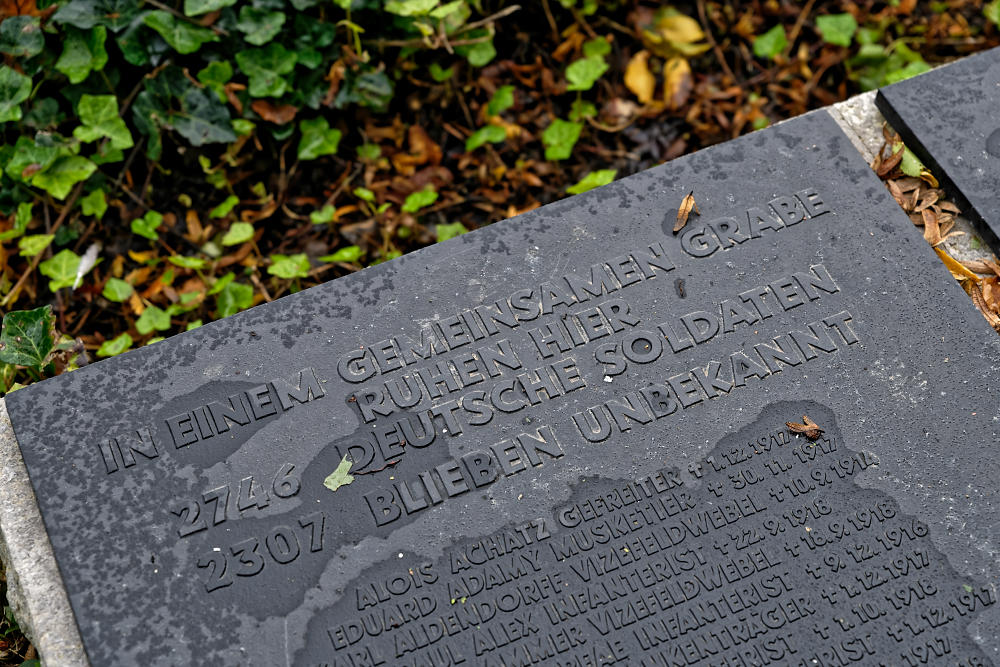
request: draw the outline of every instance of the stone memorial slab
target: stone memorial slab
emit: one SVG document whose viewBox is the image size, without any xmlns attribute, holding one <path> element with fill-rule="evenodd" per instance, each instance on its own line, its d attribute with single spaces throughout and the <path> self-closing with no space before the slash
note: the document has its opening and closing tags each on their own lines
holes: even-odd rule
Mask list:
<svg viewBox="0 0 1000 667">
<path fill-rule="evenodd" d="M 1000 339 L 991 331 L 829 115 L 819 111 L 141 349 L 23 389 L 6 400 L 90 662 L 95 665 L 712 665 L 988 665 L 1000 652 L 998 540 Z M 691 192 L 698 207 L 680 234 L 671 234 L 681 202 Z M 805 415 L 818 425 L 814 440 L 789 428 Z"/>
<path fill-rule="evenodd" d="M 985 238 L 995 250 L 1000 250 L 1000 102 L 1000 48 L 994 48 L 879 90 L 876 101 L 879 108 L 904 141 L 966 207 Z"/>
</svg>

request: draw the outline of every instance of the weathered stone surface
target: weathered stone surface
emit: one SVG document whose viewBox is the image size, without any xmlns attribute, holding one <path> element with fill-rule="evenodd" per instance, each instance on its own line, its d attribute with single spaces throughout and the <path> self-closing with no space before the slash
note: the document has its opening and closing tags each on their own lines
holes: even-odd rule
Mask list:
<svg viewBox="0 0 1000 667">
<path fill-rule="evenodd" d="M 982 665 L 1000 650 L 995 551 L 997 506 L 1000 343 L 827 113 L 811 114 L 388 263 L 12 394 L 7 403 L 92 664 L 506 664 L 544 659 L 554 664 L 669 664 L 671 660 L 917 664 L 923 658 Z M 678 236 L 670 234 L 679 204 L 692 191 L 699 209 Z M 826 431 L 815 443 L 788 431 L 805 413 Z"/>
<path fill-rule="evenodd" d="M 962 202 L 966 202 L 985 239 L 996 249 L 1000 249 L 1000 196 L 1000 90 L 1000 47 L 966 58 L 880 90 L 877 99 L 879 108 L 907 144 Z"/>
</svg>

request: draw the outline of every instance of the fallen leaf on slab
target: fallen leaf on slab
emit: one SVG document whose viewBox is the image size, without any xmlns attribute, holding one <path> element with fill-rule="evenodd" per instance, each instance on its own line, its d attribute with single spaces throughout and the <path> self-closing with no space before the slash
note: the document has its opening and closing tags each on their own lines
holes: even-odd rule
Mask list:
<svg viewBox="0 0 1000 667">
<path fill-rule="evenodd" d="M 817 424 L 810 419 L 806 414 L 802 416 L 803 423 L 787 422 L 786 425 L 792 433 L 805 435 L 806 439 L 815 440 L 823 434 L 824 430 Z"/>
<path fill-rule="evenodd" d="M 700 216 L 692 191 L 684 197 L 677 213 L 676 223 L 673 228 L 673 233 L 676 235 L 687 223 L 689 217 L 692 212 Z"/>
</svg>

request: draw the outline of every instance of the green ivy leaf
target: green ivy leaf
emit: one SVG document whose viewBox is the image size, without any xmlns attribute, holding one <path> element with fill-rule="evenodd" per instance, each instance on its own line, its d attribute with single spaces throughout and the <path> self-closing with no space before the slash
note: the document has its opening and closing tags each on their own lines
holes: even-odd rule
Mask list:
<svg viewBox="0 0 1000 667">
<path fill-rule="evenodd" d="M 238 52 L 235 57 L 239 68 L 249 77 L 249 94 L 254 97 L 281 97 L 287 89 L 287 81 L 282 77 L 294 69 L 297 58 L 297 53 L 288 51 L 279 44 L 273 42 L 262 48 L 250 49 Z"/>
<path fill-rule="evenodd" d="M 105 26 L 96 26 L 88 30 L 82 30 L 68 26 L 65 29 L 66 33 L 63 43 L 63 51 L 54 66 L 56 70 L 66 75 L 71 83 L 76 84 L 85 80 L 91 71 L 102 71 L 108 60 L 108 56 L 105 47 L 107 32 Z"/>
<path fill-rule="evenodd" d="M 819 16 L 816 20 L 816 26 L 824 41 L 828 43 L 845 47 L 849 47 L 858 28 L 858 24 L 852 14 L 847 13 Z"/>
<path fill-rule="evenodd" d="M 151 210 L 145 213 L 141 218 L 136 218 L 131 221 L 130 226 L 132 232 L 155 242 L 159 238 L 156 230 L 161 224 L 163 220 L 163 216 L 158 212 Z"/>
<path fill-rule="evenodd" d="M 349 456 L 345 455 L 335 470 L 324 478 L 323 486 L 332 492 L 336 492 L 341 487 L 351 484 L 354 480 L 354 476 L 350 474 L 350 470 L 353 464 Z"/>
<path fill-rule="evenodd" d="M 484 29 L 477 29 L 469 32 L 465 37 L 467 39 L 471 39 L 488 38 L 484 41 L 455 47 L 456 52 L 465 57 L 472 66 L 477 67 L 481 67 L 486 65 L 496 57 L 496 51 L 493 42 L 493 38 L 489 31 Z"/>
<path fill-rule="evenodd" d="M 402 207 L 402 212 L 414 213 L 434 203 L 438 198 L 438 193 L 429 186 L 421 190 L 410 193 L 406 198 Z"/>
<path fill-rule="evenodd" d="M 566 72 L 567 79 L 569 83 L 566 90 L 587 90 L 591 89 L 596 81 L 607 71 L 609 67 L 602 56 L 591 56 L 585 58 L 579 59 L 568 66 Z"/>
<path fill-rule="evenodd" d="M 168 258 L 168 261 L 178 267 L 198 270 L 202 269 L 207 265 L 207 261 L 203 258 L 174 255 Z"/>
<path fill-rule="evenodd" d="M 227 317 L 246 309 L 253 305 L 253 290 L 251 286 L 234 282 L 231 277 L 216 294 L 218 294 L 216 302 L 217 308 L 216 316 L 219 318 Z M 231 272 L 228 276 L 234 276 Z"/>
<path fill-rule="evenodd" d="M 30 78 L 5 65 L 0 68 L 0 123 L 20 120 L 22 116 L 21 103 L 28 99 L 32 88 L 32 83 Z"/>
<path fill-rule="evenodd" d="M 390 13 L 405 17 L 422 16 L 427 14 L 439 4 L 439 0 L 389 0 L 385 3 L 384 10 Z"/>
<path fill-rule="evenodd" d="M 107 280 L 102 291 L 102 296 L 110 301 L 119 303 L 123 302 L 131 296 L 134 290 L 133 286 L 124 280 L 112 277 Z"/>
<path fill-rule="evenodd" d="M 325 224 L 334 220 L 336 216 L 336 209 L 333 205 L 327 204 L 320 209 L 309 213 L 310 221 L 314 224 Z"/>
<path fill-rule="evenodd" d="M 916 155 L 908 148 L 904 147 L 902 159 L 900 163 L 900 169 L 908 176 L 919 178 L 921 174 L 926 168 Z"/>
<path fill-rule="evenodd" d="M 22 311 L 10 311 L 4 316 L 0 333 L 0 361 L 11 364 L 36 368 L 41 367 L 54 347 L 53 328 L 55 322 L 49 305 L 32 310 Z"/>
<path fill-rule="evenodd" d="M 303 160 L 312 160 L 324 155 L 336 154 L 341 137 L 341 130 L 329 127 L 328 121 L 323 117 L 300 121 L 299 125 L 302 135 L 298 147 L 298 159 Z"/>
<path fill-rule="evenodd" d="M 45 190 L 58 199 L 65 199 L 75 184 L 86 179 L 96 170 L 97 166 L 91 161 L 86 158 L 76 155 L 59 157 L 52 165 L 36 174 L 32 179 L 32 184 Z"/>
<path fill-rule="evenodd" d="M 241 244 L 250 241 L 254 236 L 255 232 L 252 224 L 244 222 L 236 222 L 231 225 L 229 229 L 223 237 L 221 241 L 223 246 L 229 246 Z"/>
<path fill-rule="evenodd" d="M 18 204 L 17 210 L 14 219 L 14 225 L 12 229 L 0 233 L 0 241 L 5 241 L 14 239 L 20 237 L 26 230 L 28 225 L 31 221 L 32 215 L 33 202 L 23 202 Z"/>
<path fill-rule="evenodd" d="M 7 17 L 0 25 L 0 52 L 19 58 L 28 59 L 42 52 L 44 48 L 44 37 L 38 17 L 24 15 Z"/>
<path fill-rule="evenodd" d="M 596 38 L 583 43 L 583 54 L 585 57 L 604 56 L 611 52 L 611 45 L 605 38 Z"/>
<path fill-rule="evenodd" d="M 189 54 L 198 51 L 204 43 L 218 41 L 218 36 L 209 29 L 193 25 L 178 18 L 166 11 L 160 10 L 155 10 L 146 15 L 143 20 L 146 25 L 156 31 L 173 49 L 182 54 Z"/>
<path fill-rule="evenodd" d="M 22 135 L 17 138 L 14 148 L 13 155 L 9 158 L 4 170 L 7 175 L 15 180 L 23 182 L 30 182 L 33 178 L 27 170 L 36 170 L 41 171 L 49 168 L 63 152 L 59 147 L 42 145 L 29 136 Z"/>
<path fill-rule="evenodd" d="M 758 57 L 772 59 L 783 51 L 788 44 L 786 33 L 783 25 L 778 24 L 763 34 L 755 37 L 752 47 L 754 54 Z"/>
<path fill-rule="evenodd" d="M 590 172 L 586 175 L 576 184 L 566 189 L 569 194 L 579 194 L 610 183 L 614 180 L 617 170 L 611 169 L 599 170 Z"/>
<path fill-rule="evenodd" d="M 198 72 L 197 77 L 198 81 L 213 91 L 217 96 L 221 102 L 225 103 L 227 99 L 225 92 L 224 85 L 229 82 L 234 73 L 232 65 L 228 60 L 210 62 L 209 64 Z"/>
<path fill-rule="evenodd" d="M 33 235 L 23 236 L 18 243 L 19 255 L 26 257 L 34 257 L 46 249 L 55 237 L 55 235 L 49 234 Z"/>
<path fill-rule="evenodd" d="M 102 357 L 109 357 L 118 355 L 130 349 L 133 343 L 133 339 L 126 331 L 114 338 L 104 341 L 97 351 L 97 356 Z"/>
<path fill-rule="evenodd" d="M 477 130 L 467 138 L 465 146 L 466 151 L 472 151 L 488 142 L 493 143 L 499 143 L 505 140 L 506 136 L 505 130 L 501 127 L 493 125 L 487 125 Z"/>
<path fill-rule="evenodd" d="M 60 6 L 57 12 L 52 16 L 52 21 L 56 23 L 68 24 L 83 29 L 89 29 L 98 25 L 104 26 L 114 32 L 118 32 L 128 27 L 140 12 L 141 3 L 134 0 L 71 0 Z"/>
<path fill-rule="evenodd" d="M 985 5 L 983 11 L 984 16 L 989 20 L 993 22 L 996 26 L 1000 27 L 1000 0 L 994 0 Z"/>
<path fill-rule="evenodd" d="M 227 216 L 240 201 L 238 197 L 234 195 L 230 195 L 221 203 L 211 210 L 209 214 L 211 218 L 223 218 Z"/>
<path fill-rule="evenodd" d="M 169 329 L 171 325 L 170 320 L 170 316 L 166 311 L 152 305 L 145 308 L 140 316 L 135 323 L 136 330 L 142 335 L 146 335 L 154 331 L 164 331 Z"/>
<path fill-rule="evenodd" d="M 438 63 L 434 62 L 429 65 L 429 72 L 434 81 L 441 83 L 451 78 L 454 74 L 454 66 L 450 67 L 447 69 L 443 69 Z"/>
<path fill-rule="evenodd" d="M 81 260 L 79 255 L 67 248 L 47 260 L 40 263 L 39 268 L 42 274 L 50 278 L 49 287 L 52 292 L 64 287 L 70 287 L 74 285 Z"/>
<path fill-rule="evenodd" d="M 578 99 L 573 102 L 569 116 L 569 120 L 576 122 L 585 118 L 595 117 L 597 114 L 596 106 L 592 103 L 584 100 Z"/>
<path fill-rule="evenodd" d="M 132 137 L 124 121 L 120 118 L 117 99 L 114 95 L 93 95 L 85 94 L 80 97 L 77 107 L 77 112 L 80 120 L 83 125 L 74 129 L 73 136 L 84 142 L 91 142 L 106 137 L 110 139 L 110 144 L 113 148 L 126 149 L 134 145 Z"/>
<path fill-rule="evenodd" d="M 583 123 L 566 121 L 557 118 L 548 126 L 542 134 L 542 138 L 545 149 L 545 160 L 561 160 L 569 158 L 583 128 Z"/>
<path fill-rule="evenodd" d="M 192 17 L 204 14 L 235 5 L 237 0 L 184 0 L 184 14 Z"/>
<path fill-rule="evenodd" d="M 362 249 L 356 245 L 342 247 L 333 253 L 319 258 L 320 261 L 327 262 L 336 262 L 357 263 L 363 254 Z"/>
<path fill-rule="evenodd" d="M 908 63 L 903 67 L 890 72 L 885 75 L 885 84 L 888 85 L 919 75 L 930 70 L 932 68 L 925 62 L 921 60 Z"/>
<path fill-rule="evenodd" d="M 279 11 L 268 11 L 248 6 L 242 6 L 236 28 L 245 35 L 245 41 L 251 44 L 259 46 L 268 43 L 279 33 L 286 20 L 286 15 Z"/>
<path fill-rule="evenodd" d="M 100 189 L 97 189 L 80 199 L 82 214 L 92 216 L 99 220 L 103 218 L 103 216 L 107 209 L 106 197 L 104 191 Z"/>
<path fill-rule="evenodd" d="M 270 258 L 272 263 L 267 269 L 269 274 L 285 279 L 306 278 L 310 269 L 310 265 L 308 257 L 303 253 L 291 255 L 273 254 Z"/>
<path fill-rule="evenodd" d="M 443 242 L 468 232 L 469 230 L 460 222 L 445 224 L 437 224 L 435 227 L 435 231 L 437 242 Z"/>
<path fill-rule="evenodd" d="M 514 91 L 514 87 L 510 85 L 506 85 L 498 88 L 494 93 L 487 106 L 487 116 L 495 116 L 513 106 L 515 102 Z"/>
</svg>

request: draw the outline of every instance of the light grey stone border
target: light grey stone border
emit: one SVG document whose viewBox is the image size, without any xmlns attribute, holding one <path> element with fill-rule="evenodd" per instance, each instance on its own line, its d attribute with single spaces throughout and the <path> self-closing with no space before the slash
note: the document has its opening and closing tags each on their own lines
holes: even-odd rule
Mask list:
<svg viewBox="0 0 1000 667">
<path fill-rule="evenodd" d="M 8 588 L 8 600 L 21 629 L 38 650 L 43 665 L 50 667 L 90 667 L 56 562 L 12 427 L 4 401 L 0 398 L 0 558 L 5 563 Z"/>
</svg>

